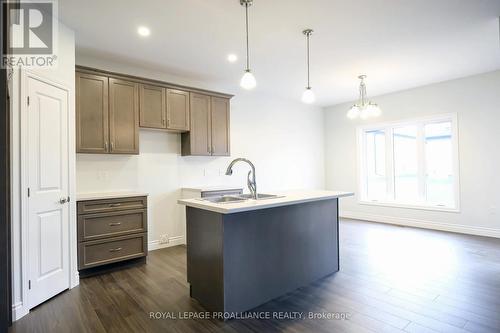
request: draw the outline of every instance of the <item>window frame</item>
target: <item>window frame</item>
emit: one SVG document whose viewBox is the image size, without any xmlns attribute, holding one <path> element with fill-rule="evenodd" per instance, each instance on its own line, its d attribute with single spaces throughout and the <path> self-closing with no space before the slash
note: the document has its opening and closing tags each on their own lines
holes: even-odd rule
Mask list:
<svg viewBox="0 0 500 333">
<path fill-rule="evenodd" d="M 358 203 L 364 205 L 391 207 L 424 210 L 452 212 L 460 213 L 460 182 L 458 124 L 458 117 L 456 113 L 443 114 L 411 119 L 358 126 L 356 130 L 357 144 L 357 185 L 359 192 L 357 199 Z M 377 200 L 370 200 L 366 197 L 367 193 L 366 146 L 365 133 L 369 131 L 382 130 L 385 134 L 385 157 L 387 194 L 389 198 L 394 198 L 395 185 L 393 143 L 393 132 L 394 128 L 405 126 L 417 126 L 417 145 L 418 179 L 419 197 L 423 198 L 426 194 L 425 184 L 426 180 L 425 140 L 423 139 L 424 133 L 424 125 L 443 122 L 450 121 L 451 125 L 452 162 L 453 166 L 453 179 L 454 207 L 429 204 L 424 201 L 415 204 L 398 202 L 393 199 Z"/>
</svg>

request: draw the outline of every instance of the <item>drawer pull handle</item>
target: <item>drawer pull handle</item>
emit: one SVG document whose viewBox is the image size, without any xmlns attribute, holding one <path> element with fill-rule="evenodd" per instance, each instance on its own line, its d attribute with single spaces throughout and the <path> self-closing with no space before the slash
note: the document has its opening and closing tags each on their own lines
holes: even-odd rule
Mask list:
<svg viewBox="0 0 500 333">
<path fill-rule="evenodd" d="M 121 206 L 121 203 L 113 203 L 115 204 L 111 204 L 108 206 L 113 207 L 117 207 Z"/>
<path fill-rule="evenodd" d="M 117 223 L 109 223 L 109 226 L 119 226 L 122 224 L 119 222 L 115 222 Z"/>
<path fill-rule="evenodd" d="M 117 248 L 111 249 L 110 248 L 109 252 L 118 252 L 122 250 L 122 248 L 120 247 Z"/>
</svg>

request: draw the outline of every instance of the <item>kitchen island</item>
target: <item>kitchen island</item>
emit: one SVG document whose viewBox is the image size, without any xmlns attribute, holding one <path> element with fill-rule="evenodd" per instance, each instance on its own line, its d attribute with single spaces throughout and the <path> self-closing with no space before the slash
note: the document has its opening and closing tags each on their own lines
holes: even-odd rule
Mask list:
<svg viewBox="0 0 500 333">
<path fill-rule="evenodd" d="M 338 271 L 339 263 L 338 202 L 339 198 L 353 195 L 353 193 L 329 191 L 299 191 L 282 193 L 276 198 L 261 200 L 249 200 L 231 203 L 215 203 L 200 199 L 180 199 L 178 203 L 186 206 L 187 268 L 187 278 L 190 285 L 190 295 L 210 311 L 235 313 L 249 310 L 295 289 Z"/>
</svg>

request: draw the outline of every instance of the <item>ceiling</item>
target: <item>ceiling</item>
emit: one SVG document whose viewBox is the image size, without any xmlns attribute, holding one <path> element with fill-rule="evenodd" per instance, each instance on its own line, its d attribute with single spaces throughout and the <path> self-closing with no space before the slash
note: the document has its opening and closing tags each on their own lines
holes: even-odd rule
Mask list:
<svg viewBox="0 0 500 333">
<path fill-rule="evenodd" d="M 311 39 L 311 84 L 316 94 L 318 105 L 324 106 L 357 99 L 358 77 L 361 73 L 368 75 L 367 86 L 369 95 L 378 95 L 474 74 L 500 69 L 500 51 L 499 30 L 500 0 L 287 0 L 254 0 L 254 5 L 249 9 L 251 66 L 258 83 L 256 91 L 299 100 L 306 84 L 305 39 L 301 32 L 305 28 L 315 29 Z M 115 59 L 149 69 L 208 83 L 235 94 L 240 93 L 239 81 L 243 73 L 245 48 L 244 11 L 237 0 L 105 0 L 59 0 L 59 14 L 62 21 L 75 30 L 77 49 L 79 53 Z M 142 38 L 136 33 L 139 25 L 148 26 L 152 31 L 150 37 Z M 226 59 L 229 53 L 236 53 L 240 59 L 235 63 L 229 63 Z"/>
</svg>

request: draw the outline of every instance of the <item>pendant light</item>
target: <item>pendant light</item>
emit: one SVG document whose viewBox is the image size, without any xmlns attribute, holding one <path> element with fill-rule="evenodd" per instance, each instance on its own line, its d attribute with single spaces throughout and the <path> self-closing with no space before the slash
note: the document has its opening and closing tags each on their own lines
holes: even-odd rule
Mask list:
<svg viewBox="0 0 500 333">
<path fill-rule="evenodd" d="M 249 27 L 248 20 L 248 7 L 253 4 L 253 0 L 240 0 L 240 4 L 245 7 L 246 27 L 246 68 L 240 82 L 240 86 L 245 89 L 249 90 L 255 88 L 256 84 L 256 80 L 250 69 L 249 62 L 249 32 L 248 25 Z"/>
<path fill-rule="evenodd" d="M 307 29 L 303 31 L 303 33 L 306 37 L 307 53 L 307 86 L 302 96 L 302 101 L 307 104 L 315 103 L 314 102 L 315 100 L 315 96 L 310 85 L 310 36 L 312 35 L 313 31 L 312 29 Z"/>
<path fill-rule="evenodd" d="M 367 76 L 365 75 L 361 75 L 357 77 L 360 79 L 359 98 L 358 102 L 351 107 L 346 116 L 351 119 L 361 118 L 362 119 L 366 119 L 372 117 L 377 117 L 381 115 L 381 111 L 377 104 L 367 100 L 366 86 L 364 82 Z"/>
</svg>

